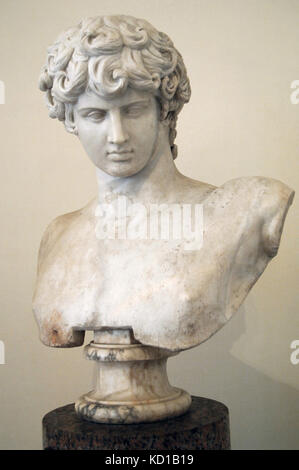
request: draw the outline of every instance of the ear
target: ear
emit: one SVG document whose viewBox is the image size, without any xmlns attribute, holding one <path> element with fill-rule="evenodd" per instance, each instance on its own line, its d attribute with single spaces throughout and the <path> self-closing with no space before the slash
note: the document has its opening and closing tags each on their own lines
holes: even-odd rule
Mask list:
<svg viewBox="0 0 299 470">
<path fill-rule="evenodd" d="M 64 120 L 66 130 L 70 133 L 75 134 L 73 135 L 78 135 L 78 131 L 76 125 L 73 110 L 73 104 L 71 103 L 66 103 L 65 106 L 65 122 Z"/>
<path fill-rule="evenodd" d="M 169 101 L 165 100 L 163 100 L 159 99 L 158 101 L 160 109 L 160 121 L 164 122 L 165 120 L 166 122 L 167 118 L 169 111 Z"/>
<path fill-rule="evenodd" d="M 173 143 L 176 135 L 176 131 L 172 129 L 171 129 L 169 120 L 167 119 L 162 120 L 164 121 L 159 121 L 159 138 L 165 139 L 168 143 L 174 160 L 177 158 L 178 152 L 177 147 L 178 146 Z M 174 135 L 171 134 L 174 133 Z"/>
<path fill-rule="evenodd" d="M 169 124 L 167 120 L 161 120 L 159 121 L 158 122 L 158 134 L 163 138 L 167 138 L 165 139 L 169 140 Z"/>
</svg>

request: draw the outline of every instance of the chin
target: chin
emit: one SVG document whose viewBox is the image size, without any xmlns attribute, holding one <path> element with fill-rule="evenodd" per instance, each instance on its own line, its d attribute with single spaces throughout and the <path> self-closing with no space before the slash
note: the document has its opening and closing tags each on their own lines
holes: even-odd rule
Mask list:
<svg viewBox="0 0 299 470">
<path fill-rule="evenodd" d="M 123 164 L 121 165 L 117 165 L 117 168 L 116 166 L 103 169 L 103 171 L 104 171 L 111 176 L 118 177 L 129 177 L 134 175 L 141 171 L 144 167 L 139 168 L 133 167 L 129 167 Z"/>
</svg>

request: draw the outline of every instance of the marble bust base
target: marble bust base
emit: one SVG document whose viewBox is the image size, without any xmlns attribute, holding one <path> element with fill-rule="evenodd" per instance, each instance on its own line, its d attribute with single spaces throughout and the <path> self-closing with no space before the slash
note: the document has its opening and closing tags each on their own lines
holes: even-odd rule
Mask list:
<svg viewBox="0 0 299 470">
<path fill-rule="evenodd" d="M 191 404 L 191 397 L 186 391 L 170 386 L 167 376 L 166 366 L 167 358 L 176 354 L 176 353 L 163 349 L 140 344 L 134 338 L 131 329 L 106 329 L 95 332 L 95 340 L 85 347 L 85 354 L 88 359 L 96 362 L 97 372 L 97 379 L 95 389 L 79 398 L 75 405 L 76 412 L 82 419 L 99 423 L 126 424 L 159 421 L 164 419 L 178 416 L 186 412 Z"/>
<path fill-rule="evenodd" d="M 156 423 L 147 423 L 127 425 L 116 425 L 93 423 L 82 420 L 75 412 L 74 403 L 56 409 L 45 415 L 43 419 L 43 450 L 171 450 L 230 450 L 229 414 L 227 407 L 222 403 L 205 398 L 197 397 L 192 397 L 192 403 L 188 411 L 181 416 Z"/>
</svg>

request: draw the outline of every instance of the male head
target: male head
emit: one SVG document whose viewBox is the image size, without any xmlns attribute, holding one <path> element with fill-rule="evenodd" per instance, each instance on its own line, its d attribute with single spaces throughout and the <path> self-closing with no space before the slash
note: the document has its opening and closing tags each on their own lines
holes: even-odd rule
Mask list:
<svg viewBox="0 0 299 470">
<path fill-rule="evenodd" d="M 106 103 L 116 101 L 125 96 L 138 102 L 138 96 L 155 97 L 159 119 L 168 125 L 169 143 L 174 159 L 177 153 L 175 143 L 177 115 L 190 97 L 190 85 L 182 58 L 166 34 L 159 32 L 146 21 L 123 15 L 90 18 L 82 21 L 79 25 L 64 32 L 48 50 L 47 64 L 43 68 L 39 84 L 41 90 L 45 91 L 50 116 L 65 122 L 66 129 L 72 133 L 78 134 L 78 102 L 81 96 L 91 94 Z M 135 94 L 134 99 L 130 95 Z M 153 105 L 152 100 L 149 105 Z M 126 106 L 124 102 L 120 104 Z"/>
</svg>

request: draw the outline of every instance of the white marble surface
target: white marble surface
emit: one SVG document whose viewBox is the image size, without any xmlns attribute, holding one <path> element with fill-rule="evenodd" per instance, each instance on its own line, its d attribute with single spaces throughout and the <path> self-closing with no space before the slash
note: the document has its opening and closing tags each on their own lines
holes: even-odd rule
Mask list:
<svg viewBox="0 0 299 470">
<path fill-rule="evenodd" d="M 170 40 L 143 21 L 120 17 L 86 20 L 79 27 L 67 32 L 49 49 L 48 60 L 41 77 L 40 88 L 47 93 L 50 115 L 63 121 L 68 131 L 77 135 L 96 168 L 99 189 L 98 196 L 82 209 L 56 218 L 46 230 L 40 248 L 37 281 L 33 304 L 42 342 L 49 346 L 66 347 L 82 345 L 85 329 L 97 330 L 103 327 L 132 327 L 136 340 L 144 344 L 176 351 L 191 348 L 206 340 L 227 323 L 278 250 L 285 217 L 293 198 L 293 191 L 281 181 L 260 177 L 244 177 L 229 181 L 218 188 L 186 177 L 177 170 L 173 160 L 177 153 L 174 144 L 176 117 L 190 95 L 189 83 L 181 57 Z M 98 206 L 105 204 L 114 205 L 119 197 L 125 197 L 131 204 L 140 204 L 147 208 L 152 204 L 203 204 L 203 243 L 201 249 L 190 251 L 185 249 L 183 239 L 173 243 L 167 240 L 98 239 L 99 225 L 109 222 L 109 216 L 99 219 Z M 109 42 L 111 56 L 106 55 Z"/>
<path fill-rule="evenodd" d="M 46 345 L 57 346 L 79 345 L 82 341 L 81 332 L 72 330 L 96 329 L 103 327 L 132 327 L 136 339 L 144 344 L 176 350 L 190 348 L 206 340 L 227 322 L 237 310 L 253 285 L 277 251 L 285 216 L 292 198 L 292 191 L 282 183 L 271 179 L 259 178 L 244 178 L 233 180 L 218 188 L 213 189 L 179 176 L 181 185 L 176 184 L 176 195 L 179 201 L 190 200 L 204 203 L 204 240 L 201 250 L 190 252 L 169 247 L 165 241 L 99 240 L 95 237 L 97 199 L 82 210 L 56 219 L 49 227 L 43 240 L 40 255 L 38 280 L 34 302 L 34 309 L 40 327 L 41 339 Z"/>
</svg>

